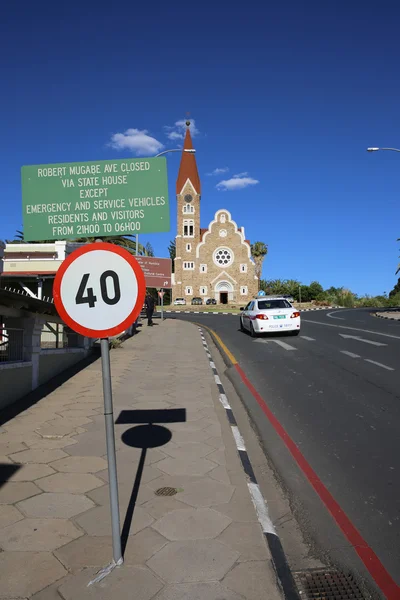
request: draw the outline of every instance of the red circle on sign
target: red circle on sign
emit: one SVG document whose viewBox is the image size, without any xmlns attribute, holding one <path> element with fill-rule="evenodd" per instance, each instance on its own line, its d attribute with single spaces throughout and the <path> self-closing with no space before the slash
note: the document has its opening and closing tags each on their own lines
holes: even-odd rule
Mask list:
<svg viewBox="0 0 400 600">
<path fill-rule="evenodd" d="M 139 264 L 133 255 L 123 248 L 109 243 L 102 242 L 88 244 L 74 251 L 63 261 L 56 274 L 53 287 L 54 304 L 59 315 L 68 327 L 85 337 L 96 338 L 105 338 L 114 336 L 119 334 L 126 330 L 138 317 L 143 306 L 146 290 L 146 286 L 144 274 Z M 136 301 L 133 309 L 126 319 L 117 325 L 111 328 L 103 330 L 96 330 L 84 327 L 71 318 L 64 306 L 61 296 L 61 286 L 64 275 L 72 263 L 78 258 L 84 254 L 101 250 L 117 254 L 127 261 L 134 272 L 137 282 L 138 291 Z"/>
</svg>

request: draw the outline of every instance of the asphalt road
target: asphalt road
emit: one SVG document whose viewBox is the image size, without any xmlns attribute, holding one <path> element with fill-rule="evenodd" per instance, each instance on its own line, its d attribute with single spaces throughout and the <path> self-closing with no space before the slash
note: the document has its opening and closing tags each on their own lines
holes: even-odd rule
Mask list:
<svg viewBox="0 0 400 600">
<path fill-rule="evenodd" d="M 387 321 L 371 316 L 370 309 L 346 310 L 340 309 L 302 313 L 302 331 L 298 338 L 275 335 L 254 340 L 250 336 L 239 331 L 239 317 L 207 314 L 181 315 L 177 317 L 203 323 L 215 331 L 231 351 L 256 389 L 301 451 L 303 455 L 377 556 L 396 583 L 400 584 L 400 322 Z M 257 423 L 261 431 L 264 423 Z"/>
</svg>

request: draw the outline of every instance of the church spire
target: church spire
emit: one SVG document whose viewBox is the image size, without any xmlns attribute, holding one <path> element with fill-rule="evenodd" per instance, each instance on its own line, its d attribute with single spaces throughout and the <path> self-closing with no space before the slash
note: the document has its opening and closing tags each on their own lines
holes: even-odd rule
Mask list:
<svg viewBox="0 0 400 600">
<path fill-rule="evenodd" d="M 182 152 L 181 161 L 176 186 L 176 195 L 180 194 L 188 178 L 199 196 L 201 192 L 200 178 L 198 173 L 195 155 L 187 152 Z M 193 149 L 193 145 L 190 130 L 190 121 L 186 121 L 186 127 L 187 125 L 183 149 Z"/>
</svg>

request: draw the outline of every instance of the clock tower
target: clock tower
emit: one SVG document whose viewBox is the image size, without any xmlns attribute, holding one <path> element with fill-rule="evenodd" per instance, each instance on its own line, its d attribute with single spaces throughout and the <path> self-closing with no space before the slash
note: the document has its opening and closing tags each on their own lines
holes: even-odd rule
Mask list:
<svg viewBox="0 0 400 600">
<path fill-rule="evenodd" d="M 193 150 L 193 145 L 189 127 L 191 122 L 187 121 L 185 126 L 187 126 L 179 171 L 176 184 L 177 206 L 177 224 L 176 247 L 175 272 L 176 294 L 185 295 L 185 290 L 180 291 L 181 285 L 178 283 L 188 278 L 183 276 L 183 269 L 188 276 L 187 271 L 196 272 L 196 248 L 200 240 L 200 200 L 201 188 L 195 155 L 184 150 Z"/>
</svg>

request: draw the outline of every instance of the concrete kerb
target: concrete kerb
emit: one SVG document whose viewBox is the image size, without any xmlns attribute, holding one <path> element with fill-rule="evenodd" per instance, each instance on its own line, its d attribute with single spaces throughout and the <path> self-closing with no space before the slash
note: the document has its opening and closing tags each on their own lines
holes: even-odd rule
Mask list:
<svg viewBox="0 0 400 600">
<path fill-rule="evenodd" d="M 390 313 L 384 312 L 376 312 L 375 311 L 374 316 L 382 319 L 396 321 L 400 321 L 400 311 L 396 313 L 396 316 L 386 316 L 391 313 L 389 312 Z"/>
<path fill-rule="evenodd" d="M 201 326 L 198 326 L 204 349 L 209 361 L 219 393 L 219 399 L 226 412 L 226 416 L 230 426 L 240 460 L 246 477 L 248 489 L 271 556 L 273 565 L 284 596 L 286 600 L 300 600 L 300 596 L 297 590 L 281 541 L 269 516 L 268 505 L 260 490 L 243 438 L 240 432 L 228 398 L 209 350 L 208 345 Z M 232 367 L 232 361 L 226 354 L 225 349 L 221 345 L 221 339 L 215 339 L 212 330 L 207 330 L 219 349 L 224 360 L 228 367 Z"/>
<path fill-rule="evenodd" d="M 225 315 L 236 316 L 240 315 L 240 312 L 231 312 L 209 311 L 204 311 L 182 310 L 166 310 L 163 312 L 170 314 L 191 314 L 214 315 Z M 330 306 L 326 307 L 319 307 L 303 309 L 299 309 L 300 312 L 304 312 L 322 310 L 329 310 L 341 308 L 336 306 Z"/>
</svg>

